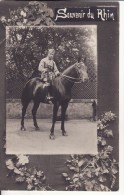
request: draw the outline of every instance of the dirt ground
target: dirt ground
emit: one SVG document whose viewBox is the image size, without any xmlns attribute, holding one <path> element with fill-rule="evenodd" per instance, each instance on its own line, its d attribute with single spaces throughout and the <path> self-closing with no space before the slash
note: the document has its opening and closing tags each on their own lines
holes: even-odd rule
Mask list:
<svg viewBox="0 0 124 195">
<path fill-rule="evenodd" d="M 30 119 L 25 119 L 25 123 L 26 131 L 21 131 L 20 128 L 20 120 L 18 119 L 7 119 L 6 127 L 7 135 L 7 140 L 6 153 L 9 154 L 63 154 L 96 154 L 97 152 L 97 126 L 96 122 L 92 122 L 88 120 L 83 119 L 79 120 L 69 120 L 65 122 L 65 125 L 68 136 L 62 136 L 60 128 L 60 122 L 57 122 L 55 128 L 55 140 L 50 140 L 49 137 L 51 125 L 51 120 L 49 119 L 38 119 L 38 123 L 40 128 L 40 131 L 35 131 L 32 120 Z"/>
</svg>

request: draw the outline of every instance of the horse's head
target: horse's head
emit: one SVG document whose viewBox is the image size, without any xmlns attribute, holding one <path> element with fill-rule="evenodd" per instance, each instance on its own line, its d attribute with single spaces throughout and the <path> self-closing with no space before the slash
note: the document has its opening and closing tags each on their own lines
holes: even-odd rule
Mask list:
<svg viewBox="0 0 124 195">
<path fill-rule="evenodd" d="M 83 82 L 90 80 L 89 79 L 87 71 L 87 66 L 83 63 L 85 62 L 78 62 L 80 63 L 76 63 L 75 66 L 78 76 L 82 81 Z"/>
</svg>

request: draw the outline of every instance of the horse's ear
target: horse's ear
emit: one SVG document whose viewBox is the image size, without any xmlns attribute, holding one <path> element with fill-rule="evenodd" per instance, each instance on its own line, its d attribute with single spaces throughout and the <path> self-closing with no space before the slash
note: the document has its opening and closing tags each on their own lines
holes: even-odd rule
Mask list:
<svg viewBox="0 0 124 195">
<path fill-rule="evenodd" d="M 81 67 L 81 63 L 76 63 L 76 65 L 79 69 Z"/>
</svg>

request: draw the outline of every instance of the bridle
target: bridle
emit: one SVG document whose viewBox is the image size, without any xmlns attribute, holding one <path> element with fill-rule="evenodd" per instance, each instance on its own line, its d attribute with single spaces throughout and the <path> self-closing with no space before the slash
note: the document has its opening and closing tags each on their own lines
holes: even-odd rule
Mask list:
<svg viewBox="0 0 124 195">
<path fill-rule="evenodd" d="M 79 69 L 75 63 L 74 67 L 77 73 L 78 77 L 78 78 L 73 77 L 66 75 L 62 73 L 61 76 L 64 77 L 66 77 L 64 78 L 71 82 L 80 83 L 82 82 L 82 78 L 80 76 Z"/>
</svg>

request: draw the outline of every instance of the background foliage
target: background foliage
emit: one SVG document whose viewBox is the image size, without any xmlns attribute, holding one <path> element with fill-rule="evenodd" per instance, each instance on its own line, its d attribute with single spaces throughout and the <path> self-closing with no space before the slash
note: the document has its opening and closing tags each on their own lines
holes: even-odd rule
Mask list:
<svg viewBox="0 0 124 195">
<path fill-rule="evenodd" d="M 55 25 L 53 18 L 54 14 L 52 9 L 47 7 L 47 4 L 43 2 L 34 1 L 26 3 L 28 4 L 15 10 L 9 10 L 9 17 L 2 16 L 0 19 L 4 26 L 12 26 L 7 28 L 7 49 L 6 53 L 7 57 L 6 69 L 7 87 L 7 97 L 12 98 L 18 98 L 21 96 L 21 92 L 24 85 L 31 77 L 34 77 L 39 75 L 37 70 L 39 63 L 42 58 L 46 56 L 48 48 L 54 48 L 56 51 L 55 61 L 60 71 L 64 71 L 63 70 L 77 61 L 78 55 L 82 55 L 86 59 L 86 63 L 88 70 L 90 81 L 86 87 L 87 91 L 83 85 L 75 87 L 73 98 L 82 99 L 80 98 L 92 99 L 96 98 L 96 87 L 97 89 L 96 80 L 97 58 L 97 42 L 96 44 L 97 37 L 96 26 L 82 26 L 82 28 L 65 28 L 61 27 L 53 28 L 42 28 L 46 26 L 51 26 Z M 85 93 L 77 95 L 76 87 L 80 92 L 82 88 Z"/>
<path fill-rule="evenodd" d="M 24 79 L 28 79 L 34 71 L 37 71 L 37 68 L 41 59 L 45 57 L 49 48 L 54 48 L 56 51 L 55 60 L 59 70 L 62 71 L 69 66 L 73 64 L 77 61 L 78 55 L 86 57 L 88 67 L 92 68 L 95 75 L 96 61 L 96 27 L 90 26 L 92 27 L 85 26 L 80 28 L 72 27 L 53 27 L 55 28 L 49 27 L 12 27 L 8 28 L 7 33 L 7 53 L 6 51 L 7 57 L 7 79 L 17 79 L 19 78 Z M 14 71 L 14 76 L 13 74 Z"/>
</svg>

